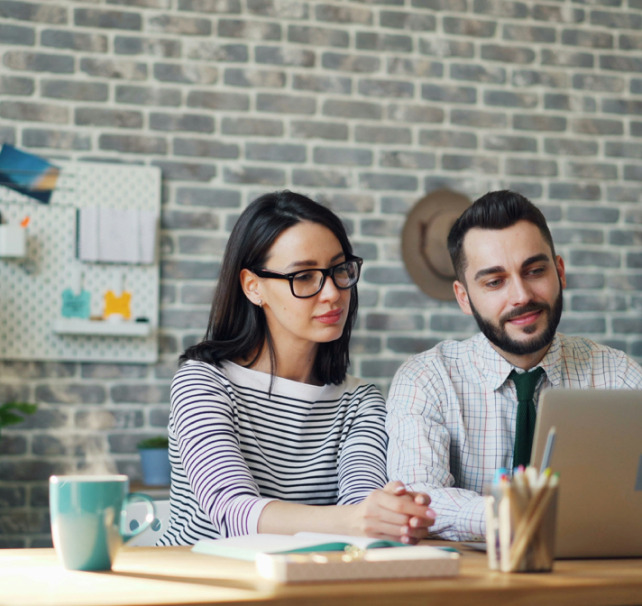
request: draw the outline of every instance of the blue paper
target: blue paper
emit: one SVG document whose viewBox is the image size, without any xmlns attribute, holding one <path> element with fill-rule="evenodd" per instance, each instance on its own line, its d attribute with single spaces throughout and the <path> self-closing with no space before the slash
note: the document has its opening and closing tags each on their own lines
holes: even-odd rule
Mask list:
<svg viewBox="0 0 642 606">
<path fill-rule="evenodd" d="M 43 203 L 49 203 L 54 188 L 59 174 L 59 169 L 43 158 L 17 149 L 9 144 L 4 144 L 0 150 L 0 184 L 33 198 Z"/>
</svg>

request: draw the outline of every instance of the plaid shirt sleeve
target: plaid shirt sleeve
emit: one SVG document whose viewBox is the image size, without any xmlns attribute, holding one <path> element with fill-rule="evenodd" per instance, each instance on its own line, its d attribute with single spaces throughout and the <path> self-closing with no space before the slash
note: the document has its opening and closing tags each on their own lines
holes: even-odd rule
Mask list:
<svg viewBox="0 0 642 606">
<path fill-rule="evenodd" d="M 389 435 L 388 466 L 388 475 L 391 480 L 401 480 L 411 490 L 429 493 L 432 501 L 431 507 L 437 512 L 438 517 L 431 531 L 442 538 L 461 541 L 479 538 L 485 534 L 484 498 L 476 492 L 454 487 L 455 480 L 450 471 L 450 458 L 451 436 L 446 424 L 441 399 L 446 393 L 446 387 L 439 388 L 440 371 L 428 368 L 413 358 L 398 371 L 393 381 L 388 400 L 387 431 Z"/>
</svg>

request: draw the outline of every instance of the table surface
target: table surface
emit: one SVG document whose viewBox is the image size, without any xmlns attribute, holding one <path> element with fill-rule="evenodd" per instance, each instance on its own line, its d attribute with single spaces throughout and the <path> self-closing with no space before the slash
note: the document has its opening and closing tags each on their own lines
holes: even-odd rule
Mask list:
<svg viewBox="0 0 642 606">
<path fill-rule="evenodd" d="M 282 586 L 257 578 L 252 563 L 192 553 L 189 547 L 130 547 L 119 551 L 112 571 L 99 573 L 66 571 L 60 565 L 53 549 L 0 550 L 0 606 L 131 606 L 181 604 L 292 606 L 382 606 L 386 605 L 421 606 L 531 606 L 642 606 L 642 559 L 586 560 L 556 561 L 553 573 L 525 574 L 505 574 L 487 570 L 486 555 L 463 547 L 459 577 L 444 579 L 345 582 Z"/>
</svg>

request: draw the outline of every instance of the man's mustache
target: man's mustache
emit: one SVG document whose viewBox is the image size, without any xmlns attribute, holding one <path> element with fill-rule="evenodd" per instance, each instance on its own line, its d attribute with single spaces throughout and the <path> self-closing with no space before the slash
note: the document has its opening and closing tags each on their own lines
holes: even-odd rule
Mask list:
<svg viewBox="0 0 642 606">
<path fill-rule="evenodd" d="M 505 323 L 515 318 L 530 312 L 541 311 L 546 311 L 550 313 L 551 309 L 550 305 L 544 302 L 540 303 L 530 302 L 525 305 L 510 312 L 501 317 L 499 322 L 501 327 L 504 329 Z"/>
</svg>

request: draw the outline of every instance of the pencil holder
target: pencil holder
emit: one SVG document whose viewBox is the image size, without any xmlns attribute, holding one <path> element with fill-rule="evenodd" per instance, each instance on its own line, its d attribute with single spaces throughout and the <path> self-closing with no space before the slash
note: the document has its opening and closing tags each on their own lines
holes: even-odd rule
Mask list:
<svg viewBox="0 0 642 606">
<path fill-rule="evenodd" d="M 26 229 L 18 225 L 12 225 L 4 224 L 0 226 L 0 257 L 21 258 L 26 255 Z"/>
<path fill-rule="evenodd" d="M 489 568 L 506 572 L 550 572 L 553 567 L 555 549 L 556 517 L 558 490 L 557 477 L 527 494 L 514 485 L 514 481 L 486 496 L 486 533 L 488 562 Z"/>
</svg>

